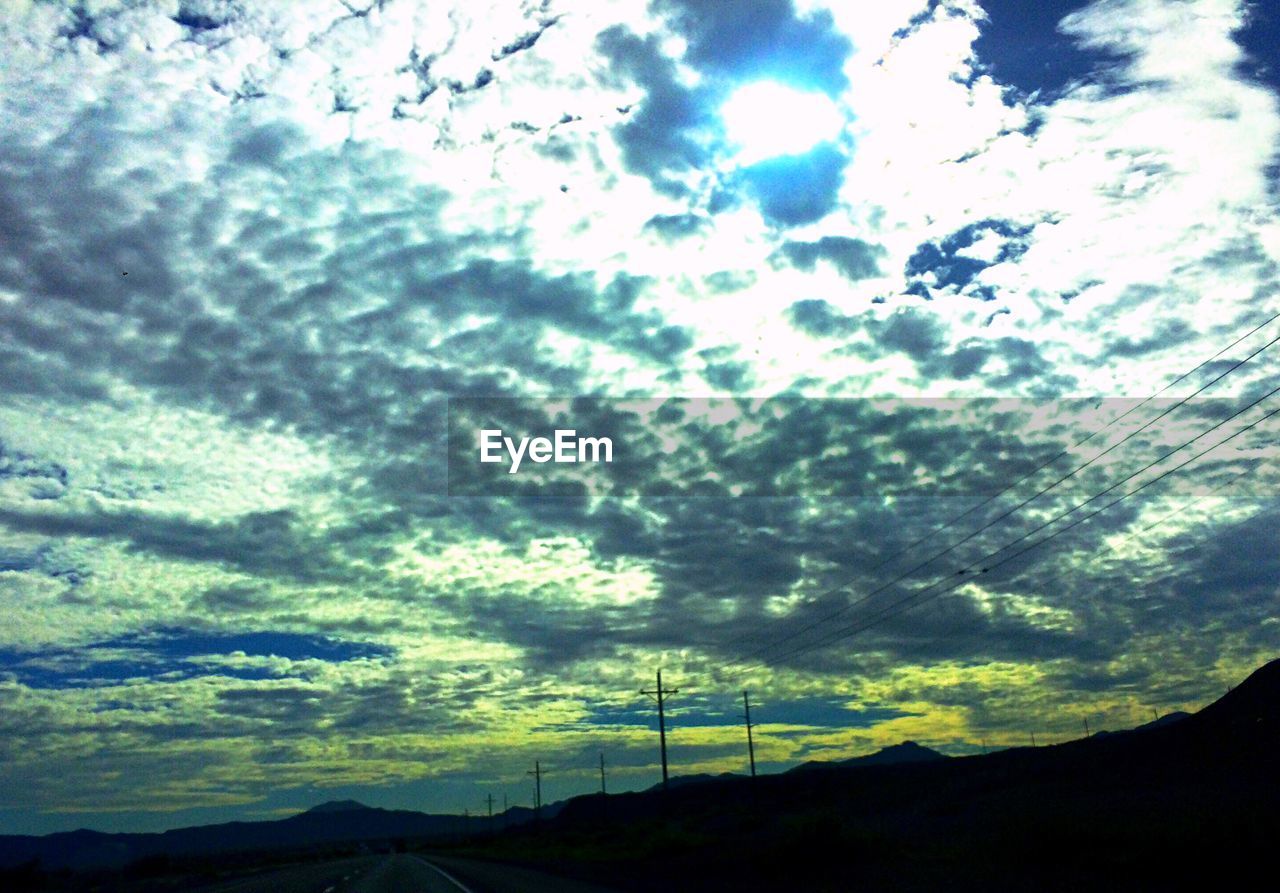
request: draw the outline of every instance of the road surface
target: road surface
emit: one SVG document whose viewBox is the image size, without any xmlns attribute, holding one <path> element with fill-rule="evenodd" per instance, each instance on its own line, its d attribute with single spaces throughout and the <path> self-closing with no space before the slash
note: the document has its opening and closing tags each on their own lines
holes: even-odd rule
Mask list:
<svg viewBox="0 0 1280 893">
<path fill-rule="evenodd" d="M 421 857 L 410 853 L 363 857 L 313 865 L 298 866 L 200 888 L 199 893 L 614 893 L 607 889 L 557 877 L 528 869 L 450 857 Z"/>
</svg>

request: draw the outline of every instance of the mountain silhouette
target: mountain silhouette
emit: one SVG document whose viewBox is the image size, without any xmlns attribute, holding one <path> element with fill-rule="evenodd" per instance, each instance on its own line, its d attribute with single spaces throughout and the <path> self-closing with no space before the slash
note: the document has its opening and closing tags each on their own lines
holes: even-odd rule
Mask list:
<svg viewBox="0 0 1280 893">
<path fill-rule="evenodd" d="M 905 741 L 899 744 L 886 747 L 872 754 L 836 761 L 808 761 L 790 769 L 787 773 L 804 772 L 863 766 L 894 765 L 947 759 L 946 755 L 912 741 Z"/>
<path fill-rule="evenodd" d="M 1223 866 L 1268 865 L 1280 827 L 1275 795 L 1280 779 L 1280 662 L 1272 661 L 1209 706 L 1191 715 L 1165 717 L 1128 731 L 972 756 L 888 762 L 846 761 L 753 778 L 734 777 L 670 790 L 571 801 L 558 820 L 538 832 L 589 853 L 599 879 L 624 878 L 626 889 L 667 891 L 808 889 L 1067 890 L 1083 885 L 1109 889 L 1213 889 L 1233 886 Z M 636 852 L 627 840 L 661 840 L 660 856 Z"/>
<path fill-rule="evenodd" d="M 754 778 L 738 774 L 674 779 L 670 789 L 581 797 L 544 806 L 534 832 L 533 810 L 517 807 L 489 820 L 375 808 L 350 800 L 331 801 L 279 821 L 227 823 L 152 834 L 109 834 L 84 830 L 38 837 L 0 837 L 0 868 L 37 860 L 44 868 L 121 866 L 152 855 L 177 856 L 307 847 L 332 842 L 454 838 L 505 829 L 490 845 L 494 856 L 528 859 L 552 838 L 591 855 L 588 864 L 605 878 L 624 878 L 627 889 L 850 889 L 849 866 L 856 866 L 859 886 L 911 889 L 1065 889 L 1089 872 L 1104 887 L 1186 886 L 1206 859 L 1230 854 L 1234 864 L 1270 853 L 1280 827 L 1274 792 L 1280 788 L 1280 661 L 1272 661 L 1194 715 L 1171 714 L 1131 730 L 1097 735 L 1039 747 L 1017 747 L 984 755 L 949 757 L 910 741 L 868 755 Z M 1052 884 L 1036 871 L 1048 859 L 1060 868 Z M 632 847 L 634 840 L 663 841 L 661 846 Z"/>
<path fill-rule="evenodd" d="M 348 799 L 344 800 L 328 801 L 306 810 L 304 814 L 315 814 L 349 812 L 361 810 L 370 810 L 371 808 L 357 801 Z"/>
<path fill-rule="evenodd" d="M 369 807 L 354 801 L 333 801 L 281 820 L 225 823 L 177 829 L 159 833 L 107 833 L 83 830 L 40 836 L 0 836 L 0 867 L 12 866 L 38 859 L 45 868 L 118 867 L 149 856 L 191 856 L 237 851 L 253 851 L 310 846 L 323 843 L 376 841 L 413 837 L 438 837 L 471 833 L 487 828 L 487 818 L 437 815 L 405 810 L 391 810 Z M 518 824 L 523 818 L 511 815 L 507 824 Z"/>
</svg>

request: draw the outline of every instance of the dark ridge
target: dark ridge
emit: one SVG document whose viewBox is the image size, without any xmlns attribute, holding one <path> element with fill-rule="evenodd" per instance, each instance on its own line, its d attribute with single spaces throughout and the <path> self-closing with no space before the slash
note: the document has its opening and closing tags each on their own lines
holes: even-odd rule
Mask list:
<svg viewBox="0 0 1280 893">
<path fill-rule="evenodd" d="M 304 814 L 317 814 L 347 812 L 362 810 L 370 810 L 372 808 L 357 801 L 348 799 L 344 800 L 328 801 L 306 810 Z"/>
</svg>

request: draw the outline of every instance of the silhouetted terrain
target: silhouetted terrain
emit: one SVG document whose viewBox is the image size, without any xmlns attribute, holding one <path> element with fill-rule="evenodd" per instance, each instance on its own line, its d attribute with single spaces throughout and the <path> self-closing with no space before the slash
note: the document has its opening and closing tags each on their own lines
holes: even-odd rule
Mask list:
<svg viewBox="0 0 1280 893">
<path fill-rule="evenodd" d="M 0 867 L 14 866 L 36 859 L 46 868 L 80 868 L 122 866 L 147 857 L 204 855 L 224 852 L 303 847 L 322 843 L 373 841 L 475 833 L 486 827 L 487 819 L 373 808 L 351 801 L 336 801 L 320 805 L 298 815 L 275 821 L 235 822 L 173 830 L 154 834 L 113 834 L 81 830 L 38 837 L 20 836 L 0 836 Z M 511 823 L 527 819 L 517 816 L 511 818 Z"/>
<path fill-rule="evenodd" d="M 872 754 L 834 762 L 812 761 L 803 763 L 789 770 L 788 773 L 803 772 L 864 766 L 887 765 L 897 765 L 947 759 L 945 755 L 911 741 L 906 741 L 900 744 L 891 746 Z"/>
<path fill-rule="evenodd" d="M 400 841 L 400 848 L 426 846 L 532 865 L 628 890 L 1068 889 L 1220 887 L 1242 865 L 1267 866 L 1280 824 L 1280 661 L 1272 661 L 1215 703 L 1192 715 L 1171 715 L 1127 732 L 1108 732 L 1054 746 L 1017 748 L 981 756 L 949 758 L 909 741 L 868 757 L 827 764 L 805 764 L 779 776 L 689 776 L 665 791 L 587 796 L 543 808 L 543 822 L 532 822 L 532 810 L 513 810 L 502 831 L 484 819 L 373 809 L 351 801 L 329 803 L 281 821 L 225 824 L 146 835 L 114 835 L 83 831 L 41 837 L 0 837 L 0 864 L 12 866 L 37 857 L 43 866 L 89 866 L 222 852 L 297 848 L 339 841 Z"/>
<path fill-rule="evenodd" d="M 1193 715 L 1052 746 L 1017 748 L 981 756 L 872 765 L 861 763 L 751 778 L 730 778 L 658 792 L 577 798 L 555 821 L 514 831 L 477 852 L 576 872 L 632 890 L 1073 889 L 1222 888 L 1242 865 L 1258 865 L 1269 874 L 1280 819 L 1280 662 L 1274 660 L 1218 701 Z"/>
</svg>

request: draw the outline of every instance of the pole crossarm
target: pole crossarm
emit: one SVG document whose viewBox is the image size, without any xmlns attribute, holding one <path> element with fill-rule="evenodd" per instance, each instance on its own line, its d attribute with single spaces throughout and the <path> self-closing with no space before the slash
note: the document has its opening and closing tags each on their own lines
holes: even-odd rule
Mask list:
<svg viewBox="0 0 1280 893">
<path fill-rule="evenodd" d="M 661 670 L 657 670 L 656 687 L 653 691 L 641 689 L 640 693 L 654 699 L 658 707 L 663 786 L 665 790 L 668 786 L 669 779 L 665 727 L 665 696 L 678 693 L 679 689 L 668 689 L 663 687 Z"/>
</svg>

